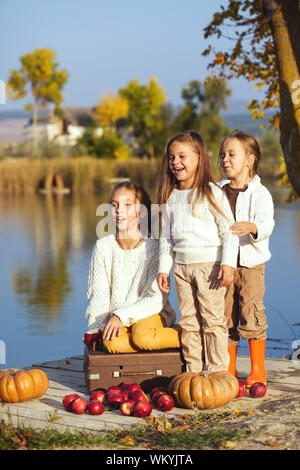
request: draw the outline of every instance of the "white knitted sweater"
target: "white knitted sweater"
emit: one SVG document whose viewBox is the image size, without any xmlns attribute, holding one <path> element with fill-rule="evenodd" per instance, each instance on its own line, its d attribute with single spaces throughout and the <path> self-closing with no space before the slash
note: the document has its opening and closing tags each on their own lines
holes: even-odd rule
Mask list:
<svg viewBox="0 0 300 470">
<path fill-rule="evenodd" d="M 172 326 L 176 320 L 176 313 L 170 306 L 168 302 L 168 295 L 161 292 L 158 286 L 157 281 L 159 258 L 159 245 L 157 240 L 146 238 L 137 248 L 130 250 L 123 250 L 116 241 L 114 235 L 109 235 L 98 240 L 95 245 L 90 264 L 87 295 L 89 304 L 85 315 L 88 321 L 88 329 L 104 328 L 110 317 L 114 314 L 120 318 L 124 326 L 129 327 L 137 321 L 157 313 L 162 313 L 166 321 L 167 326 Z"/>
<path fill-rule="evenodd" d="M 170 196 L 164 209 L 162 222 L 163 228 L 160 240 L 160 253 L 159 272 L 169 274 L 173 263 L 173 258 L 177 263 L 184 264 L 188 264 L 220 261 L 221 265 L 229 265 L 236 269 L 239 242 L 238 237 L 232 234 L 230 227 L 234 222 L 234 220 L 229 203 L 226 196 L 218 186 L 211 183 L 211 187 L 214 200 L 221 211 L 216 210 L 209 202 L 207 198 L 203 198 L 196 205 L 194 214 L 189 200 L 190 196 L 192 190 L 180 190 L 174 189 Z"/>
</svg>

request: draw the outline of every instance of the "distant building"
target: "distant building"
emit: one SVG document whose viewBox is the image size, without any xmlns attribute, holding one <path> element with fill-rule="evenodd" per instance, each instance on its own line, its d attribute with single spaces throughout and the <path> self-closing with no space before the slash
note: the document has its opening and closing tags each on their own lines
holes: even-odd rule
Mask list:
<svg viewBox="0 0 300 470">
<path fill-rule="evenodd" d="M 77 141 L 84 133 L 85 127 L 93 124 L 93 118 L 94 108 L 80 107 L 67 107 L 62 109 L 64 118 L 46 116 L 38 119 L 36 130 L 36 137 L 37 141 L 46 139 L 49 141 L 64 145 L 75 145 Z M 32 117 L 26 126 L 24 126 L 23 137 L 24 142 L 32 139 Z M 103 132 L 102 128 L 98 127 L 95 130 L 96 135 L 101 136 Z"/>
</svg>

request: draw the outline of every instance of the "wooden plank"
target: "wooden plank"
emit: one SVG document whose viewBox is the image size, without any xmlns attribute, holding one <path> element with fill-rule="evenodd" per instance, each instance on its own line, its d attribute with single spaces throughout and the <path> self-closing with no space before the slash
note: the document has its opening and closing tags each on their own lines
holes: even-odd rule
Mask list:
<svg viewBox="0 0 300 470">
<path fill-rule="evenodd" d="M 265 359 L 265 367 L 267 378 L 267 382 L 271 384 L 277 384 L 298 386 L 298 389 L 300 389 L 300 363 L 298 367 L 291 361 L 279 359 Z M 248 376 L 251 369 L 251 365 L 250 358 L 246 356 L 238 356 L 237 361 L 237 368 L 239 375 L 239 377 L 244 378 Z"/>
<path fill-rule="evenodd" d="M 71 358 L 65 358 L 65 359 L 54 361 L 48 361 L 38 364 L 33 364 L 32 367 L 41 368 L 49 368 L 67 370 L 80 372 L 84 372 L 83 361 L 83 359 Z"/>
</svg>

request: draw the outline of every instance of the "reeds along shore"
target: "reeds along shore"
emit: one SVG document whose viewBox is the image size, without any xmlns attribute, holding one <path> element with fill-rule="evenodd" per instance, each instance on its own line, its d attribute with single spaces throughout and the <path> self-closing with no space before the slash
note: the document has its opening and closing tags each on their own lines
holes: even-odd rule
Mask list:
<svg viewBox="0 0 300 470">
<path fill-rule="evenodd" d="M 127 178 L 142 185 L 146 188 L 150 188 L 154 186 L 158 172 L 160 163 L 159 159 L 145 160 L 134 158 L 125 161 L 121 161 L 104 159 L 98 159 L 91 157 L 80 157 L 78 158 L 53 158 L 49 159 L 33 158 L 5 158 L 0 161 L 0 194 L 28 194 L 37 193 L 39 189 L 44 187 L 47 177 L 51 174 L 58 173 L 63 180 L 64 186 L 70 188 L 72 192 L 100 192 L 107 188 L 110 178 Z"/>
<path fill-rule="evenodd" d="M 40 189 L 44 187 L 47 179 L 51 174 L 58 173 L 63 181 L 64 187 L 69 188 L 73 193 L 82 192 L 93 192 L 98 193 L 107 189 L 109 182 L 112 178 L 127 178 L 142 185 L 146 190 L 150 190 L 154 188 L 159 171 L 160 163 L 160 158 L 143 160 L 139 158 L 132 158 L 125 160 L 101 159 L 88 156 L 69 158 L 64 157 L 56 158 L 35 158 L 23 157 L 15 158 L 9 157 L 0 159 L 0 194 L 30 194 L 37 193 Z M 277 180 L 280 175 L 280 168 L 276 161 L 267 161 L 261 163 L 259 172 L 260 176 Z M 221 178 L 215 162 L 211 163 L 217 180 Z"/>
</svg>

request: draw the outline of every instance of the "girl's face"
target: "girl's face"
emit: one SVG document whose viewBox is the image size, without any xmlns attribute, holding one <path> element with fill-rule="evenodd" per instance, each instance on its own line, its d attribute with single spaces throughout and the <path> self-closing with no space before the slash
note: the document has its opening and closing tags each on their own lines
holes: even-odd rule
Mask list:
<svg viewBox="0 0 300 470">
<path fill-rule="evenodd" d="M 174 141 L 169 148 L 169 153 L 168 162 L 170 170 L 177 180 L 179 184 L 179 189 L 191 189 L 193 185 L 194 179 L 198 164 L 199 159 L 199 155 L 194 150 L 191 144 L 177 141 Z"/>
<path fill-rule="evenodd" d="M 238 139 L 234 138 L 229 138 L 224 141 L 220 153 L 220 163 L 223 170 L 228 178 L 232 180 L 243 180 L 248 181 L 254 161 L 254 156 L 246 151 L 242 143 Z"/>
<path fill-rule="evenodd" d="M 111 201 L 112 211 L 112 216 L 116 224 L 117 231 L 123 233 L 124 238 L 135 238 L 134 235 L 137 235 L 139 231 L 138 228 L 139 224 L 140 208 L 140 204 L 136 197 L 135 193 L 129 189 L 125 188 L 120 188 L 115 191 L 112 195 Z"/>
</svg>

